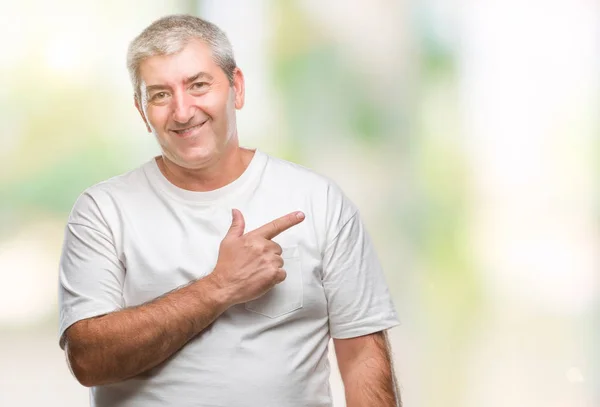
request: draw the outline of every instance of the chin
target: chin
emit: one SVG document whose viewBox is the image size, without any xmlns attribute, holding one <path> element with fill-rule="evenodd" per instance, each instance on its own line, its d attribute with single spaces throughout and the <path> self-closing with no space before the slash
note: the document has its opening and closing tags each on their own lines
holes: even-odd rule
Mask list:
<svg viewBox="0 0 600 407">
<path fill-rule="evenodd" d="M 195 148 L 191 148 L 186 151 L 180 152 L 176 155 L 176 159 L 172 159 L 171 156 L 167 156 L 170 160 L 175 162 L 179 166 L 189 169 L 196 169 L 204 167 L 208 165 L 215 157 L 219 155 L 219 152 L 215 149 L 201 148 L 197 147 Z"/>
</svg>

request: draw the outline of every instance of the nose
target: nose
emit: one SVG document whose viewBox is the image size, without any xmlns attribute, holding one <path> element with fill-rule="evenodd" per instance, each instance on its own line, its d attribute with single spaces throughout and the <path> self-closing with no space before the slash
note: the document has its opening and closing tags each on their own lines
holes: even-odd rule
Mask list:
<svg viewBox="0 0 600 407">
<path fill-rule="evenodd" d="M 174 121 L 183 124 L 187 123 L 193 118 L 194 114 L 194 108 L 193 97 L 186 92 L 176 92 L 172 100 L 172 117 Z"/>
</svg>

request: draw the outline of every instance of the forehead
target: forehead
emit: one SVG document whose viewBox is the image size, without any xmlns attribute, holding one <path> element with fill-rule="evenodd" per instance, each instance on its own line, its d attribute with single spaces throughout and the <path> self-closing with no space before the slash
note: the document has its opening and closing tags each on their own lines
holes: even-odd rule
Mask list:
<svg viewBox="0 0 600 407">
<path fill-rule="evenodd" d="M 167 55 L 159 55 L 150 57 L 142 61 L 139 67 L 139 73 L 142 83 L 148 86 L 156 84 L 167 84 L 176 83 L 181 81 L 200 72 L 205 72 L 211 74 L 214 78 L 219 77 L 219 74 L 224 75 L 220 68 L 214 61 L 211 49 L 208 45 L 199 40 L 191 40 L 184 48 L 175 54 Z"/>
</svg>

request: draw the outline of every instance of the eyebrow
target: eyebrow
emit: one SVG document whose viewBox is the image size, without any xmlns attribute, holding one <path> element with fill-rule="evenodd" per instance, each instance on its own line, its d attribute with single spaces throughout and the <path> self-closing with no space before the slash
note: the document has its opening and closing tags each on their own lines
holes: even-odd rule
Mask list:
<svg viewBox="0 0 600 407">
<path fill-rule="evenodd" d="M 197 80 L 198 79 L 203 78 L 209 80 L 214 80 L 213 76 L 205 72 L 200 72 L 196 74 L 185 79 L 183 83 L 188 84 Z M 145 87 L 146 92 L 148 93 L 151 91 L 170 89 L 170 86 L 166 85 L 158 84 L 154 85 L 150 85 Z"/>
<path fill-rule="evenodd" d="M 195 75 L 187 78 L 185 81 L 186 84 L 196 81 L 198 79 L 203 78 L 209 80 L 213 80 L 213 76 L 205 72 L 200 72 Z"/>
</svg>

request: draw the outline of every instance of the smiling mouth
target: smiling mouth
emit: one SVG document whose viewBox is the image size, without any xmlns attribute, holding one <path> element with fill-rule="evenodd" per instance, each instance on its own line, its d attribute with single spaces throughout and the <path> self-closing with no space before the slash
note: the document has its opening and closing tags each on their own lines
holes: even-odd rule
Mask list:
<svg viewBox="0 0 600 407">
<path fill-rule="evenodd" d="M 189 135 L 195 131 L 196 130 L 200 128 L 205 124 L 207 120 L 195 126 L 194 126 L 179 130 L 170 130 L 173 132 L 179 135 L 180 136 L 184 136 Z"/>
</svg>

